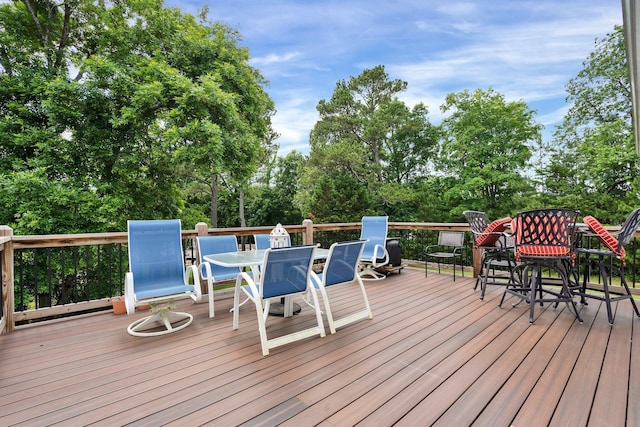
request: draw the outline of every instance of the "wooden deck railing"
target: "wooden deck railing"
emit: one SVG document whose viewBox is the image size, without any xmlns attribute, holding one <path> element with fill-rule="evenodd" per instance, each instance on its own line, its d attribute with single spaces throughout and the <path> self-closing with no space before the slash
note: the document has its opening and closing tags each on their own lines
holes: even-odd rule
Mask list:
<svg viewBox="0 0 640 427">
<path fill-rule="evenodd" d="M 124 274 L 128 269 L 127 232 L 64 235 L 14 236 L 10 227 L 0 226 L 0 273 L 2 277 L 0 317 L 0 332 L 11 332 L 19 324 L 110 308 L 112 298 L 123 294 Z M 467 223 L 423 223 L 389 222 L 388 237 L 399 240 L 403 262 L 424 263 L 424 248 L 429 244 L 434 244 L 439 230 L 455 230 L 468 232 L 464 265 L 473 267 L 475 273 L 479 267 L 479 254 L 472 250 L 472 237 Z M 293 244 L 321 243 L 324 248 L 337 241 L 359 239 L 361 223 L 314 224 L 306 219 L 301 225 L 284 225 L 291 236 Z M 211 229 L 201 222 L 194 230 L 183 230 L 185 262 L 190 263 L 198 259 L 193 242 L 198 235 L 217 235 L 232 234 L 238 237 L 241 248 L 246 249 L 253 243 L 253 234 L 269 233 L 273 226 L 257 227 Z M 637 240 L 634 239 L 629 261 L 630 281 L 635 288 L 636 265 L 635 258 Z"/>
<path fill-rule="evenodd" d="M 9 324 L 9 320 L 12 316 L 8 314 L 13 308 L 13 259 L 12 242 L 11 238 L 12 234 L 12 230 L 8 227 L 4 226 L 0 226 L 0 333 L 13 330 L 13 323 Z"/>
</svg>

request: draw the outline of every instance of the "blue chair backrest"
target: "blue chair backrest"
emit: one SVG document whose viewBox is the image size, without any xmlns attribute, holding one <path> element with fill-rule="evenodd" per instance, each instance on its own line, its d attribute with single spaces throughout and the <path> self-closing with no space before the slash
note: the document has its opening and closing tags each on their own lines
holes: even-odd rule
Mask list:
<svg viewBox="0 0 640 427">
<path fill-rule="evenodd" d="M 364 241 L 355 241 L 353 242 L 345 242 L 335 243 L 331 246 L 329 255 L 327 259 L 323 274 L 325 281 L 325 286 L 329 286 L 341 283 L 354 281 L 356 276 L 359 262 L 365 243 Z"/>
<path fill-rule="evenodd" d="M 201 236 L 197 237 L 200 258 L 200 262 L 207 262 L 202 258 L 206 255 L 233 252 L 237 252 L 238 250 L 237 238 L 233 235 L 225 235 L 223 236 Z M 238 267 L 225 267 L 210 263 L 210 266 L 213 277 L 217 280 L 223 280 L 238 274 L 240 270 Z"/>
<path fill-rule="evenodd" d="M 256 248 L 256 249 L 261 250 L 270 248 L 269 234 L 255 234 L 254 237 Z"/>
<path fill-rule="evenodd" d="M 254 240 L 256 245 L 256 249 L 261 250 L 270 248 L 270 243 L 269 234 L 254 234 Z M 291 246 L 290 238 L 289 237 L 288 246 Z"/>
<path fill-rule="evenodd" d="M 383 248 L 385 247 L 386 243 L 388 224 L 388 216 L 364 216 L 362 219 L 361 240 L 369 240 L 366 244 L 362 254 L 368 258 L 373 255 L 374 247 L 379 244 Z M 378 254 L 380 258 L 384 254 Z"/>
<path fill-rule="evenodd" d="M 269 298 L 278 297 L 307 291 L 313 259 L 313 255 L 316 245 L 307 245 L 287 248 L 268 249 L 266 253 L 262 269 L 262 277 L 260 289 L 264 298 Z"/>
<path fill-rule="evenodd" d="M 184 284 L 184 266 L 180 220 L 128 220 L 128 237 L 129 269 L 133 274 L 135 292 L 164 288 L 180 283 Z"/>
</svg>

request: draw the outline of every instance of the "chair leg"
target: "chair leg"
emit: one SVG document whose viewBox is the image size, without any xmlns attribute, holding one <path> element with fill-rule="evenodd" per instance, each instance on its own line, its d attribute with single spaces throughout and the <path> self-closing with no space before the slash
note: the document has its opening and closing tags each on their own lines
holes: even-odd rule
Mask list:
<svg viewBox="0 0 640 427">
<path fill-rule="evenodd" d="M 568 307 L 572 308 L 576 317 L 580 323 L 584 323 L 580 315 L 575 302 L 573 299 L 574 294 L 571 289 L 571 283 L 569 273 L 569 271 L 561 266 L 563 271 L 560 273 L 563 280 L 562 286 L 564 294 L 567 299 L 566 303 Z"/>
<path fill-rule="evenodd" d="M 425 255 L 425 277 L 429 276 L 428 275 L 428 264 L 429 258 L 428 260 L 428 255 Z"/>
<path fill-rule="evenodd" d="M 538 301 L 542 307 L 545 301 L 553 301 L 548 299 L 544 300 L 544 294 L 545 292 L 542 287 L 542 265 L 538 264 L 532 266 L 532 274 L 530 280 L 529 302 L 530 308 L 530 323 L 534 324 L 535 314 L 535 302 Z M 548 266 L 557 272 L 562 281 L 562 287 L 559 294 L 550 292 L 558 298 L 556 305 L 560 302 L 565 302 L 570 309 L 572 309 L 579 322 L 582 323 L 583 321 L 580 316 L 576 305 L 572 298 L 572 294 L 570 290 L 568 272 L 562 266 Z"/>
<path fill-rule="evenodd" d="M 336 328 L 334 322 L 333 316 L 331 310 L 327 292 L 324 287 L 320 286 L 319 289 L 324 303 L 325 309 L 325 314 L 327 317 L 328 322 L 331 335 L 336 333 Z"/>
<path fill-rule="evenodd" d="M 589 277 L 588 273 L 591 263 L 587 264 L 585 268 L 585 276 L 579 293 L 582 301 L 586 298 L 591 298 L 600 300 L 604 302 L 607 309 L 607 313 L 609 324 L 613 326 L 615 319 L 615 315 L 613 311 L 612 302 L 617 302 L 624 299 L 629 299 L 636 315 L 640 318 L 640 312 L 626 281 L 624 273 L 623 267 L 619 267 L 611 266 L 617 270 L 610 272 L 602 255 L 597 261 L 593 260 L 593 264 L 597 264 L 598 270 L 602 284 L 604 296 L 594 295 L 587 291 L 587 284 Z M 614 274 L 618 275 L 625 293 L 611 293 L 610 284 L 611 278 Z"/>
<path fill-rule="evenodd" d="M 614 318 L 611 303 L 611 297 L 609 289 L 609 276 L 607 273 L 606 269 L 603 264 L 601 259 L 599 263 L 599 268 L 602 279 L 603 290 L 604 294 L 604 298 L 607 311 L 608 320 L 610 325 L 613 325 L 614 321 Z"/>
<path fill-rule="evenodd" d="M 264 308 L 262 304 L 263 303 L 262 299 L 257 296 L 254 302 L 255 304 L 258 323 L 262 352 L 263 356 L 268 356 L 269 352 L 268 340 L 266 330 L 266 319 L 268 311 L 268 301 Z"/>
<path fill-rule="evenodd" d="M 214 318 L 215 314 L 214 308 L 214 304 L 213 283 L 211 279 L 211 278 L 209 278 L 208 281 L 208 287 L 207 285 L 208 290 L 209 316 L 210 318 Z"/>
<path fill-rule="evenodd" d="M 535 304 L 537 289 L 541 286 L 540 279 L 540 267 L 536 266 L 533 270 L 531 278 L 531 286 L 529 295 L 530 301 L 529 300 L 530 310 L 530 317 L 529 321 L 532 325 L 534 322 L 534 316 Z"/>
<path fill-rule="evenodd" d="M 629 288 L 623 273 L 621 275 L 621 281 L 631 302 L 633 308 L 637 316 L 640 317 L 640 312 L 635 300 L 632 295 Z"/>
<path fill-rule="evenodd" d="M 618 274 L 621 280 L 621 283 L 625 290 L 626 295 L 620 296 L 616 296 L 616 298 L 612 299 L 609 287 L 609 282 L 611 275 L 608 274 L 605 266 L 604 265 L 604 261 L 599 261 L 599 267 L 601 272 L 601 276 L 603 281 L 603 290 L 605 294 L 605 301 L 607 308 L 609 323 L 613 326 L 614 320 L 613 311 L 611 305 L 611 301 L 618 301 L 621 299 L 629 299 L 637 316 L 640 317 L 640 312 L 626 281 L 624 277 L 624 272 L 622 268 L 619 268 Z"/>
<path fill-rule="evenodd" d="M 484 292 L 483 287 L 486 287 L 487 277 L 489 273 L 490 264 L 491 258 L 487 254 L 486 250 L 483 250 L 483 252 L 480 263 L 481 269 L 478 275 L 474 289 L 475 291 L 479 283 L 481 286 L 481 301 L 484 296 Z"/>
<path fill-rule="evenodd" d="M 482 279 L 481 284 L 481 293 L 480 300 L 483 300 L 485 295 L 487 285 L 489 270 L 489 266 L 488 264 L 485 268 L 485 273 Z"/>
<path fill-rule="evenodd" d="M 590 279 L 591 275 L 591 267 L 592 261 L 590 260 L 590 256 L 587 252 L 585 260 L 585 265 L 583 275 L 583 279 L 581 287 L 577 290 L 580 296 L 580 302 L 584 305 L 588 305 L 587 298 L 585 297 L 587 285 Z"/>
</svg>

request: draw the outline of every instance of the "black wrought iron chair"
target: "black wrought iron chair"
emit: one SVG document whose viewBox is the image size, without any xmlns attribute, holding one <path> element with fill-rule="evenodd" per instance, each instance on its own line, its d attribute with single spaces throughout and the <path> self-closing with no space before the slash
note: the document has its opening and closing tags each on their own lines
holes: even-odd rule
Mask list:
<svg viewBox="0 0 640 427">
<path fill-rule="evenodd" d="M 442 260 L 451 259 L 453 267 L 453 279 L 455 282 L 456 274 L 456 258 L 460 258 L 460 264 L 461 274 L 464 278 L 464 266 L 462 260 L 464 245 L 464 232 L 452 231 L 440 231 L 437 244 L 427 246 L 425 250 L 425 264 L 433 257 L 436 260 L 438 268 L 438 273 L 440 273 L 440 265 Z M 428 267 L 425 265 L 425 277 L 427 277 Z"/>
<path fill-rule="evenodd" d="M 573 311 L 577 319 L 582 323 L 571 289 L 571 270 L 575 257 L 575 253 L 573 245 L 576 219 L 579 211 L 567 209 L 539 209 L 518 213 L 515 222 L 515 248 L 516 260 L 521 263 L 517 268 L 521 270 L 519 276 L 523 279 L 513 286 L 507 286 L 500 303 L 501 308 L 506 296 L 510 294 L 527 302 L 530 307 L 530 323 L 534 323 L 534 308 L 536 303 L 554 302 L 556 305 L 563 301 Z M 543 281 L 543 275 L 545 271 L 555 272 L 558 277 L 557 286 L 545 286 L 550 283 Z"/>
<path fill-rule="evenodd" d="M 505 232 L 512 221 L 510 217 L 501 218 L 490 223 L 485 212 L 468 210 L 462 213 L 467 221 L 474 236 L 474 250 L 482 250 L 480 270 L 474 286 L 474 291 L 481 284 L 481 291 L 480 300 L 484 298 L 487 285 L 500 285 L 504 286 L 515 283 L 514 272 L 516 265 L 514 253 L 514 239 Z"/>
<path fill-rule="evenodd" d="M 612 302 L 629 299 L 637 316 L 640 317 L 640 312 L 627 284 L 624 273 L 626 251 L 624 247 L 630 241 L 640 224 L 640 208 L 633 211 L 627 218 L 618 233 L 610 233 L 592 216 L 586 216 L 583 220 L 592 235 L 598 238 L 604 247 L 598 248 L 583 247 L 578 249 L 577 252 L 585 255 L 585 267 L 582 286 L 578 292 L 584 303 L 584 298 L 594 299 L 604 301 L 606 305 L 609 323 L 613 326 L 614 318 L 612 307 Z M 592 267 L 598 270 L 602 281 L 600 288 L 590 283 Z M 612 276 L 617 276 L 620 280 L 621 287 L 612 287 Z"/>
</svg>

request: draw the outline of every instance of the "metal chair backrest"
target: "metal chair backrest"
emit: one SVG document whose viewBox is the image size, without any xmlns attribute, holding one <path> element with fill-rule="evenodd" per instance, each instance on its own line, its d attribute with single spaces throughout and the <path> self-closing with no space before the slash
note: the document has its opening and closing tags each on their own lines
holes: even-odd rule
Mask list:
<svg viewBox="0 0 640 427">
<path fill-rule="evenodd" d="M 262 267 L 260 291 L 263 298 L 268 298 L 281 297 L 306 291 L 309 283 L 309 279 L 313 261 L 313 256 L 316 245 L 295 246 L 297 247 L 267 249 Z"/>
<path fill-rule="evenodd" d="M 467 221 L 474 236 L 480 235 L 485 232 L 489 224 L 489 220 L 485 212 L 468 210 L 463 212 L 463 215 Z"/>
<path fill-rule="evenodd" d="M 618 243 L 619 247 L 624 246 L 629 243 L 631 239 L 634 235 L 640 225 L 640 208 L 633 211 L 627 218 L 621 227 L 620 231 L 618 235 Z"/>
<path fill-rule="evenodd" d="M 576 219 L 579 212 L 575 210 L 550 208 L 533 210 L 519 213 L 516 218 L 515 242 L 517 254 L 523 253 L 535 256 L 556 256 L 569 254 L 572 250 Z M 555 248 L 551 250 L 545 250 L 545 248 Z M 533 252 L 530 248 L 536 248 Z"/>
<path fill-rule="evenodd" d="M 355 280 L 358 269 L 359 261 L 366 241 L 353 241 L 351 242 L 341 242 L 332 244 L 324 267 L 322 276 L 324 281 L 325 286 L 329 286 L 341 283 L 351 282 Z"/>
<path fill-rule="evenodd" d="M 157 295 L 152 295 L 155 289 L 166 289 L 174 283 L 184 281 L 185 270 L 182 245 L 181 226 L 180 220 L 128 220 L 128 242 L 129 268 L 135 278 L 134 285 L 134 292 L 146 291 L 148 297 L 165 295 L 161 290 Z"/>
<path fill-rule="evenodd" d="M 468 222 L 474 237 L 474 247 L 492 250 L 507 250 L 513 248 L 513 244 L 509 244 L 507 237 L 504 232 L 508 224 L 513 220 L 509 217 L 502 218 L 490 222 L 487 216 L 484 212 L 474 211 L 465 211 L 463 214 Z"/>
<path fill-rule="evenodd" d="M 443 246 L 461 248 L 464 246 L 464 240 L 465 234 L 464 232 L 450 231 L 440 231 L 438 238 L 438 245 Z"/>
</svg>

